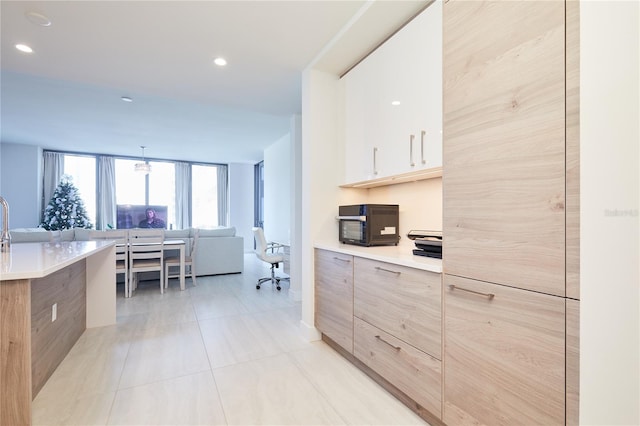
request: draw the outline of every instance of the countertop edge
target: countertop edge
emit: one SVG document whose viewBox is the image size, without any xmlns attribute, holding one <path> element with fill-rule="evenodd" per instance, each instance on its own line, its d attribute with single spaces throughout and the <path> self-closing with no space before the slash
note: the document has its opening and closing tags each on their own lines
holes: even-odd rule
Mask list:
<svg viewBox="0 0 640 426">
<path fill-rule="evenodd" d="M 413 268 L 441 274 L 442 272 L 442 259 L 431 258 L 413 255 L 410 246 L 403 245 L 395 246 L 387 246 L 365 247 L 327 242 L 314 242 L 313 247 L 317 249 L 321 249 L 389 263 Z"/>
<path fill-rule="evenodd" d="M 65 259 L 38 270 L 19 272 L 2 272 L 0 275 L 0 281 L 8 281 L 43 278 L 72 264 L 115 245 L 115 241 L 111 240 L 92 240 L 96 243 L 94 247 L 89 247 L 85 244 L 83 244 L 83 251 L 72 257 L 65 258 Z M 12 246 L 12 248 L 18 245 L 24 245 L 37 246 L 50 245 L 55 243 L 17 243 Z M 87 243 L 85 242 L 70 242 L 73 243 Z"/>
</svg>

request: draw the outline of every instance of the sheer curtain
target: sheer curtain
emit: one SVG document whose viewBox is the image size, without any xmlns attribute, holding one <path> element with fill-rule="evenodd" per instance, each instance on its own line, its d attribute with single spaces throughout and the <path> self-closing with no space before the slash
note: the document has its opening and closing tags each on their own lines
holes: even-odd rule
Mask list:
<svg viewBox="0 0 640 426">
<path fill-rule="evenodd" d="M 217 202 L 218 210 L 218 224 L 221 226 L 228 226 L 228 165 L 217 165 L 217 192 L 218 198 Z"/>
<path fill-rule="evenodd" d="M 43 199 L 41 219 L 44 219 L 44 212 L 55 190 L 60 182 L 60 180 L 64 171 L 64 154 L 60 153 L 45 151 L 43 154 Z"/>
<path fill-rule="evenodd" d="M 106 229 L 108 224 L 115 227 L 116 221 L 116 207 L 115 184 L 115 158 L 108 156 L 98 156 L 98 178 L 97 187 L 98 191 L 96 219 L 96 229 Z"/>
<path fill-rule="evenodd" d="M 175 162 L 175 192 L 176 224 L 179 229 L 186 229 L 190 227 L 191 209 L 191 166 L 189 163 L 179 162 Z"/>
</svg>

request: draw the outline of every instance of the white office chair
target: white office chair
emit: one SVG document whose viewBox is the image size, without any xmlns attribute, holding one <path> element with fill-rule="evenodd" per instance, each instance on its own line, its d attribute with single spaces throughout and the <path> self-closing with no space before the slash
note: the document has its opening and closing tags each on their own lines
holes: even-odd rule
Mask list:
<svg viewBox="0 0 640 426">
<path fill-rule="evenodd" d="M 256 289 L 261 289 L 261 284 L 267 281 L 271 281 L 272 285 L 276 284 L 277 290 L 281 290 L 280 281 L 290 280 L 288 277 L 281 277 L 275 276 L 275 268 L 279 267 L 278 264 L 284 261 L 284 255 L 275 251 L 285 246 L 275 243 L 267 243 L 265 238 L 263 229 L 258 227 L 254 227 L 253 230 L 256 243 L 255 253 L 258 258 L 267 263 L 271 264 L 271 273 L 270 277 L 259 278 Z"/>
</svg>

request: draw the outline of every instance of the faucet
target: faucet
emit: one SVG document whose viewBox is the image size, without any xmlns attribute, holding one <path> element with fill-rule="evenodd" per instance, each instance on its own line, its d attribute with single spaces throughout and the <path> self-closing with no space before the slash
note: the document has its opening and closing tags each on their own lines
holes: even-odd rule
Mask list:
<svg viewBox="0 0 640 426">
<path fill-rule="evenodd" d="M 0 236 L 0 252 L 9 252 L 11 239 L 9 232 L 9 225 L 8 221 L 9 213 L 9 207 L 7 201 L 0 195 L 0 204 L 2 207 L 2 221 L 3 225 L 2 232 Z"/>
</svg>

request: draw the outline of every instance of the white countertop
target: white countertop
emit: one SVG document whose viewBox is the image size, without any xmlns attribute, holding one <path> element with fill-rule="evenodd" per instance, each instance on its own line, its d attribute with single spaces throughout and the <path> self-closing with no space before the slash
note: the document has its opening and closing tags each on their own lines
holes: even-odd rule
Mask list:
<svg viewBox="0 0 640 426">
<path fill-rule="evenodd" d="M 92 241 L 77 241 L 54 243 L 15 243 L 11 245 L 9 252 L 0 252 L 0 280 L 10 280 L 40 278 L 48 275 L 115 244 L 113 240 L 94 240 Z"/>
<path fill-rule="evenodd" d="M 339 242 L 316 242 L 314 245 L 315 248 L 328 250 L 341 253 L 360 257 L 414 268 L 442 274 L 442 260 L 440 259 L 414 255 L 411 250 L 414 248 L 413 241 L 409 244 L 400 244 L 397 246 L 381 246 L 365 247 L 343 244 Z"/>
</svg>

